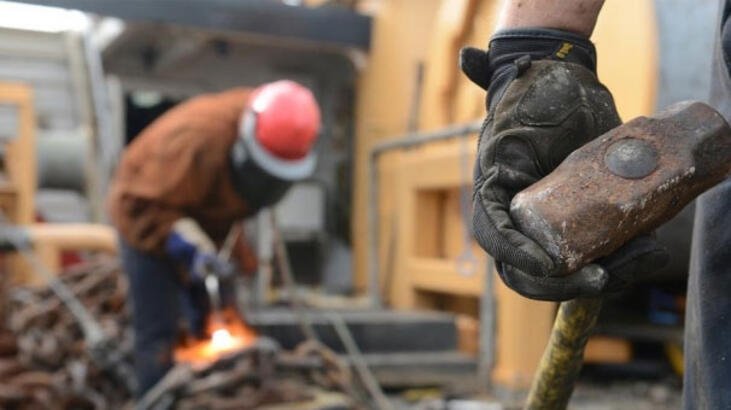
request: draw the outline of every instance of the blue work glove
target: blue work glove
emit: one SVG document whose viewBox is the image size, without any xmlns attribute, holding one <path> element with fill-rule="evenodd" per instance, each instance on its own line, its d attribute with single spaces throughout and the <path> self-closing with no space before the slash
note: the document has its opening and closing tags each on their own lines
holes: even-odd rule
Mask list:
<svg viewBox="0 0 731 410">
<path fill-rule="evenodd" d="M 187 268 L 190 279 L 195 282 L 202 282 L 208 273 L 212 273 L 222 278 L 230 277 L 233 273 L 234 269 L 232 264 L 222 260 L 217 256 L 213 242 L 193 219 L 183 218 L 175 222 L 165 244 L 166 253 L 178 263 Z"/>
</svg>

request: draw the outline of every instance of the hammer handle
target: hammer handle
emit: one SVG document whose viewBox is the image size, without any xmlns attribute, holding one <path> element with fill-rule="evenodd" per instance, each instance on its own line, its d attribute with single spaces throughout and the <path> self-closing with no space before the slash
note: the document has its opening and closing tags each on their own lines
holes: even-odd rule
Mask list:
<svg viewBox="0 0 731 410">
<path fill-rule="evenodd" d="M 594 327 L 602 305 L 602 298 L 580 298 L 561 303 L 557 315 L 548 344 L 540 362 L 526 402 L 525 409 L 532 410 L 561 410 L 566 408 L 574 388 L 575 381 L 582 367 L 584 350 L 588 338 Z"/>
</svg>

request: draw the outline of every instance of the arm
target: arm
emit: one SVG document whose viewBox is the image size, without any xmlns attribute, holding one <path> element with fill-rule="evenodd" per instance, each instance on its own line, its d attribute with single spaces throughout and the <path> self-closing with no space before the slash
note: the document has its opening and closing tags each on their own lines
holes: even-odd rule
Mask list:
<svg viewBox="0 0 731 410">
<path fill-rule="evenodd" d="M 604 0 L 507 0 L 503 4 L 497 26 L 498 31 L 506 29 L 517 28 L 540 27 L 564 30 L 589 37 L 592 33 Z"/>
<path fill-rule="evenodd" d="M 667 254 L 652 238 L 639 238 L 614 254 L 569 273 L 562 261 L 552 259 L 540 244 L 524 234 L 513 222 L 509 205 L 516 194 L 547 175 L 573 151 L 621 123 L 610 92 L 596 79 L 596 51 L 589 38 L 603 2 L 595 0 L 511 0 L 504 3 L 498 31 L 492 37 L 487 51 L 470 48 L 463 49 L 460 56 L 462 69 L 470 79 L 487 91 L 488 116 L 480 136 L 473 188 L 473 232 L 478 243 L 495 259 L 500 276 L 507 286 L 528 297 L 546 300 L 566 300 L 581 296 L 593 296 L 618 290 L 632 282 L 634 277 L 650 273 L 664 264 Z"/>
<path fill-rule="evenodd" d="M 220 97 L 206 95 L 192 99 L 170 110 L 145 129 L 125 151 L 108 198 L 109 215 L 127 242 L 140 250 L 157 253 L 164 251 L 166 239 L 176 221 L 190 214 L 190 210 L 200 209 L 213 190 L 221 187 L 221 173 L 226 172 L 231 141 L 237 136 L 238 114 L 241 110 L 234 103 L 238 102 L 229 91 Z M 237 94 L 239 100 L 244 100 L 247 94 Z"/>
</svg>

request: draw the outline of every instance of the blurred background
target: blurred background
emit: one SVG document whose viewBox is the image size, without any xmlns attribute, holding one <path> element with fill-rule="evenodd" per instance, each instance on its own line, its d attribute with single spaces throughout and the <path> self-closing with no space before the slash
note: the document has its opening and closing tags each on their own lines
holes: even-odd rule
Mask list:
<svg viewBox="0 0 731 410">
<path fill-rule="evenodd" d="M 273 228 L 266 213 L 245 222 L 247 235 L 258 255 L 258 276 L 238 283 L 246 323 L 287 350 L 302 342 L 302 312 L 323 343 L 346 360 L 362 396 L 369 397 L 368 379 L 377 384 L 396 405 L 406 408 L 510 408 L 520 402 L 546 344 L 557 304 L 524 300 L 497 280 L 491 259 L 474 243 L 469 230 L 472 170 L 476 149 L 476 132 L 484 115 L 484 92 L 459 72 L 456 55 L 465 44 L 484 48 L 495 26 L 499 0 L 161 0 L 157 1 L 37 0 L 18 2 L 0 1 L 0 207 L 13 225 L 28 229 L 34 254 L 49 272 L 79 276 L 99 274 L 98 253 L 115 259 L 117 238 L 105 215 L 104 199 L 122 151 L 146 125 L 175 105 L 194 95 L 289 78 L 312 89 L 321 107 L 323 126 L 316 150 L 320 159 L 314 177 L 296 185 L 273 210 L 280 224 Z M 574 402 L 577 408 L 679 408 L 685 292 L 692 221 L 692 205 L 657 233 L 671 251 L 671 266 L 625 293 L 610 298 L 587 348 L 585 367 Z M 600 79 L 612 90 L 623 120 L 650 113 L 682 99 L 707 100 L 717 2 L 708 0 L 607 0 L 592 39 L 598 48 Z M 7 318 L 8 360 L 25 351 L 25 370 L 55 374 L 71 360 L 56 345 L 56 365 L 37 361 L 41 342 L 28 335 L 63 331 L 40 322 L 18 326 L 18 289 L 44 299 L 48 281 L 35 267 L 11 253 L 2 256 L 2 274 L 9 307 L 1 309 Z M 0 404 L 39 394 L 39 384 L 12 382 L 17 373 L 0 371 L 0 383 L 19 387 L 14 396 L 0 392 Z M 277 237 L 285 245 L 296 286 L 287 286 L 275 250 Z M 332 313 L 343 323 L 359 352 L 354 353 L 333 325 Z M 291 307 L 295 288 L 299 307 Z M 107 311 L 105 320 L 117 320 Z"/>
</svg>

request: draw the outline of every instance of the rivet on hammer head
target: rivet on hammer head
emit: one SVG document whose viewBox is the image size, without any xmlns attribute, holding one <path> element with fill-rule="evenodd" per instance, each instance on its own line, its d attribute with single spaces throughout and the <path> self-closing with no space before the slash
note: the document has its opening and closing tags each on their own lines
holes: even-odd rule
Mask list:
<svg viewBox="0 0 731 410">
<path fill-rule="evenodd" d="M 658 162 L 658 154 L 654 147 L 647 142 L 639 139 L 627 137 L 612 144 L 607 150 L 603 161 L 611 173 L 622 178 L 633 179 L 637 179 L 645 177 L 649 175 L 656 169 Z"/>
</svg>

